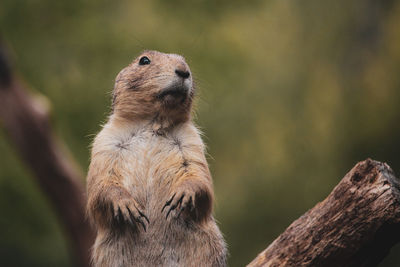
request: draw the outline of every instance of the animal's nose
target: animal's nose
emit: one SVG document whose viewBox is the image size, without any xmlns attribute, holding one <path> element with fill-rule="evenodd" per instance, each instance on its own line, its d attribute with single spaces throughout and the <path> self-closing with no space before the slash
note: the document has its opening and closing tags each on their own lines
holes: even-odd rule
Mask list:
<svg viewBox="0 0 400 267">
<path fill-rule="evenodd" d="M 190 73 L 188 71 L 179 69 L 176 69 L 175 72 L 178 76 L 184 79 L 188 78 L 190 75 Z"/>
</svg>

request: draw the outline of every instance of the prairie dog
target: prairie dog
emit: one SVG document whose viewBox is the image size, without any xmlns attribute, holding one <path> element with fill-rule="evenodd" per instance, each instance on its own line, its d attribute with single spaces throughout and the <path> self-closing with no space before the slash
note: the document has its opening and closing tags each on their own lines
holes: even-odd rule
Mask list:
<svg viewBox="0 0 400 267">
<path fill-rule="evenodd" d="M 198 131 L 191 121 L 191 109 L 194 92 L 192 77 L 189 67 L 182 56 L 151 51 L 145 51 L 117 75 L 113 95 L 113 110 L 108 121 L 94 140 L 87 180 L 88 203 L 87 210 L 89 218 L 97 230 L 97 235 L 93 250 L 93 264 L 97 267 L 148 266 L 226 266 L 226 245 L 212 215 L 213 197 L 213 185 L 205 155 L 205 148 Z"/>
</svg>

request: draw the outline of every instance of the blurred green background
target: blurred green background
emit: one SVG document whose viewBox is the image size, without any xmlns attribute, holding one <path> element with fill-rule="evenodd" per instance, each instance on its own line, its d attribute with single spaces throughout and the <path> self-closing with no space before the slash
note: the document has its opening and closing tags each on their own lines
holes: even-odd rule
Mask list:
<svg viewBox="0 0 400 267">
<path fill-rule="evenodd" d="M 52 104 L 52 121 L 57 133 L 66 143 L 82 168 L 86 171 L 89 161 L 89 145 L 110 111 L 110 94 L 116 74 L 144 49 L 152 49 L 183 54 L 191 67 L 200 94 L 197 103 L 196 122 L 204 132 L 209 154 L 209 163 L 214 177 L 217 200 L 215 214 L 229 246 L 231 266 L 242 266 L 248 263 L 288 226 L 295 219 L 324 198 L 355 163 L 368 157 L 386 162 L 400 175 L 400 1 L 348 0 L 325 1 L 261 0 L 134 1 L 78 0 L 63 1 L 43 0 L 2 0 L 0 4 L 0 31 L 12 50 L 16 68 L 24 79 L 33 89 L 47 96 Z M 2 129 L 0 133 L 0 261 L 2 266 L 73 266 L 61 227 L 50 205 L 30 176 L 29 170 L 23 165 Z M 381 266 L 400 266 L 400 246 L 396 246 Z"/>
</svg>

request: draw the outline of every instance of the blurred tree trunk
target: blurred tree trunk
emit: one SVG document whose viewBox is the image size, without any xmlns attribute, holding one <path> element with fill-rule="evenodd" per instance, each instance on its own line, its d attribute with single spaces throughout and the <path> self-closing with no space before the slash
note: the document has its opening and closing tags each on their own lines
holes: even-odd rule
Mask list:
<svg viewBox="0 0 400 267">
<path fill-rule="evenodd" d="M 388 165 L 369 159 L 359 163 L 348 173 L 323 202 L 319 203 L 293 223 L 266 249 L 255 258 L 248 266 L 252 267 L 261 266 L 361 266 L 377 266 L 388 253 L 391 247 L 400 241 L 400 183 Z"/>
<path fill-rule="evenodd" d="M 48 198 L 64 227 L 66 235 L 70 242 L 70 248 L 75 258 L 76 265 L 82 267 L 89 266 L 90 258 L 90 247 L 93 241 L 93 233 L 88 223 L 85 219 L 85 207 L 86 199 L 82 173 L 67 152 L 66 149 L 54 135 L 50 125 L 47 102 L 44 96 L 33 96 L 21 81 L 16 77 L 7 58 L 5 46 L 0 42 L 0 116 L 2 125 L 25 163 L 31 170 L 44 193 Z"/>
</svg>

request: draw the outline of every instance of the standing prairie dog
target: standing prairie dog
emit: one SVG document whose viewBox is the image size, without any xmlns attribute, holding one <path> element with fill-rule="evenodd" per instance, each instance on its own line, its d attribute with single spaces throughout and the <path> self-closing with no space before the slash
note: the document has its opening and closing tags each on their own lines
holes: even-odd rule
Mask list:
<svg viewBox="0 0 400 267">
<path fill-rule="evenodd" d="M 175 54 L 166 54 L 155 51 L 145 51 L 117 75 L 113 95 L 113 111 L 108 121 L 94 140 L 87 180 L 88 202 L 87 206 L 88 216 L 98 231 L 93 250 L 93 262 L 95 267 L 164 266 L 226 266 L 226 245 L 212 215 L 213 195 L 213 185 L 204 152 L 205 148 L 198 131 L 191 121 L 191 109 L 194 92 L 191 72 L 183 57 Z"/>
</svg>

